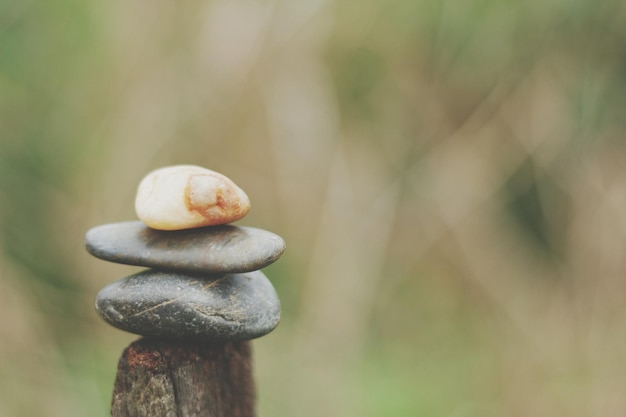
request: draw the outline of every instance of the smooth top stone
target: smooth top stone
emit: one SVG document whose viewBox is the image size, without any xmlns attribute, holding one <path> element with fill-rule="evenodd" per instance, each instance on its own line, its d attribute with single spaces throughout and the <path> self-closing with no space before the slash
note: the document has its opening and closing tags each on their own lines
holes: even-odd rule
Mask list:
<svg viewBox="0 0 626 417">
<path fill-rule="evenodd" d="M 96 298 L 96 310 L 103 319 L 113 326 L 126 331 L 146 336 L 180 339 L 218 341 L 244 340 L 259 337 L 268 333 L 276 327 L 280 319 L 280 302 L 272 285 L 261 271 L 227 275 L 210 279 L 205 277 L 151 270 L 147 270 L 108 285 L 99 292 Z"/>
<path fill-rule="evenodd" d="M 257 228 L 229 225 L 216 226 L 203 228 L 177 231 L 160 231 L 149 228 L 139 221 L 133 221 L 97 226 L 88 231 L 85 238 L 87 251 L 96 257 L 113 262 L 168 270 L 185 271 L 194 273 L 217 274 L 252 271 L 263 268 L 277 260 L 285 250 L 285 241 L 276 234 Z"/>
<path fill-rule="evenodd" d="M 148 174 L 141 182 L 138 188 L 135 204 L 136 212 L 140 220 L 150 227 L 159 230 L 177 230 L 224 224 L 233 222 L 245 216 L 250 209 L 250 202 L 246 193 L 227 177 L 219 173 L 201 167 L 190 165 L 176 165 L 155 170 Z"/>
</svg>

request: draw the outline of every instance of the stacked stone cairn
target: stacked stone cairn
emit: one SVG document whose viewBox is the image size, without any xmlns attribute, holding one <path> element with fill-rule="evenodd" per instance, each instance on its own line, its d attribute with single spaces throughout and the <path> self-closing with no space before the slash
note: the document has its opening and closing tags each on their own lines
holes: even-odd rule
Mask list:
<svg viewBox="0 0 626 417">
<path fill-rule="evenodd" d="M 139 185 L 135 205 L 139 220 L 98 226 L 86 233 L 86 248 L 93 256 L 112 262 L 150 268 L 108 285 L 97 294 L 95 306 L 98 314 L 110 325 L 125 331 L 153 338 L 215 343 L 247 340 L 265 335 L 276 327 L 280 318 L 280 302 L 272 285 L 260 270 L 277 260 L 285 250 L 285 243 L 279 236 L 261 229 L 229 224 L 246 216 L 250 208 L 250 202 L 245 192 L 226 177 L 214 171 L 192 165 L 179 165 L 159 169 L 148 174 Z"/>
</svg>

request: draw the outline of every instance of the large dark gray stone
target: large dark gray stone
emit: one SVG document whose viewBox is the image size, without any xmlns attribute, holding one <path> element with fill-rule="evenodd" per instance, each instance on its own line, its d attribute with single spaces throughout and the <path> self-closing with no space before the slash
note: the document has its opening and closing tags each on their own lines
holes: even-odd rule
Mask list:
<svg viewBox="0 0 626 417">
<path fill-rule="evenodd" d="M 275 262 L 282 254 L 285 249 L 285 241 L 276 234 L 257 228 L 226 225 L 176 231 L 160 231 L 149 228 L 139 221 L 132 221 L 98 226 L 88 231 L 85 240 L 87 251 L 96 257 L 118 263 L 143 266 L 160 269 L 209 274 L 218 274 L 255 271 Z"/>
<path fill-rule="evenodd" d="M 219 276 L 197 276 L 151 270 L 147 270 L 113 283 L 101 290 L 96 297 L 96 310 L 103 319 L 115 327 L 136 334 L 166 338 L 215 341 L 245 340 L 263 336 L 275 328 L 280 320 L 280 302 L 272 285 L 261 271 Z"/>
</svg>

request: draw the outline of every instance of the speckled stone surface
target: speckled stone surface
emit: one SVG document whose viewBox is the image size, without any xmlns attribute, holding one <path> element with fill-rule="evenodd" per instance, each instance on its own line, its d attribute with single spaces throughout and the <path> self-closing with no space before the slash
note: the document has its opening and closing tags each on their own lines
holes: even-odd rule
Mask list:
<svg viewBox="0 0 626 417">
<path fill-rule="evenodd" d="M 215 341 L 247 340 L 265 335 L 276 327 L 280 319 L 280 302 L 272 285 L 261 271 L 227 275 L 219 277 L 203 277 L 151 270 L 147 270 L 113 283 L 101 290 L 96 297 L 96 310 L 103 319 L 115 327 L 138 335 L 178 339 Z"/>
<path fill-rule="evenodd" d="M 260 269 L 276 261 L 285 250 L 285 241 L 276 234 L 257 228 L 229 225 L 225 225 L 176 231 L 162 231 L 151 229 L 140 221 L 132 221 L 98 226 L 88 231 L 85 240 L 87 251 L 96 257 L 118 263 L 150 267 L 159 269 L 208 274 L 217 274 L 247 272 Z"/>
</svg>

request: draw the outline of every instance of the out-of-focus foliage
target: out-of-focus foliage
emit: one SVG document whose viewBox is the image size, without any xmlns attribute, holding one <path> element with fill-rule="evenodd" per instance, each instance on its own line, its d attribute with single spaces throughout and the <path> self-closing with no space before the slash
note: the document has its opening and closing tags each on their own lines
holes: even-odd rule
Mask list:
<svg viewBox="0 0 626 417">
<path fill-rule="evenodd" d="M 93 312 L 92 303 L 97 289 L 136 270 L 91 259 L 81 246 L 85 230 L 98 224 L 132 219 L 135 185 L 150 170 L 167 164 L 194 163 L 225 173 L 249 193 L 254 208 L 240 223 L 269 229 L 285 237 L 289 250 L 268 272 L 283 302 L 283 320 L 276 332 L 255 342 L 260 414 L 270 416 L 621 416 L 626 405 L 623 394 L 626 341 L 626 224 L 621 218 L 626 199 L 626 5 L 617 0 L 444 1 L 424 0 L 352 1 L 148 0 L 3 0 L 0 9 L 0 416 L 107 416 L 117 357 L 134 337 L 108 327 Z"/>
</svg>

